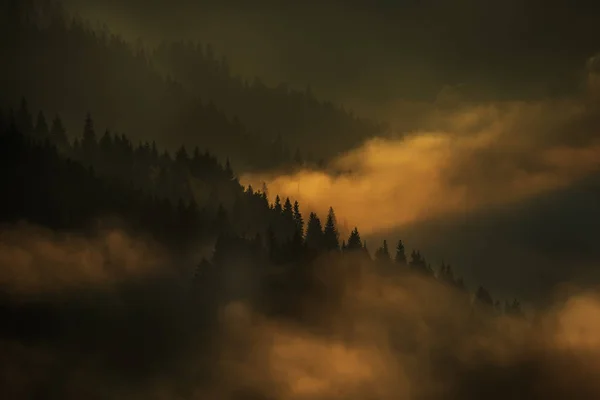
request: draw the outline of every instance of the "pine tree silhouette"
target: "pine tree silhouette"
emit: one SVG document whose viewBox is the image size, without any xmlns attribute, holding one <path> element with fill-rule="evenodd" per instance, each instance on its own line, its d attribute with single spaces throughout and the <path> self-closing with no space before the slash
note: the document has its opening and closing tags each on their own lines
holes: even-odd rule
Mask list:
<svg viewBox="0 0 600 400">
<path fill-rule="evenodd" d="M 375 260 L 382 264 L 388 264 L 391 260 L 387 243 L 387 240 L 383 240 L 383 242 L 382 246 L 377 249 L 375 253 Z"/>
<path fill-rule="evenodd" d="M 90 112 L 86 116 L 83 134 L 81 142 L 81 146 L 82 156 L 84 160 L 91 163 L 95 161 L 96 139 L 93 122 Z"/>
<path fill-rule="evenodd" d="M 323 249 L 323 233 L 322 226 L 320 220 L 317 215 L 312 211 L 309 216 L 309 220 L 308 222 L 305 241 L 308 248 L 312 250 L 319 250 Z"/>
<path fill-rule="evenodd" d="M 275 201 L 273 205 L 273 208 L 274 210 L 278 215 L 282 213 L 283 209 L 282 210 L 281 200 L 279 196 L 280 195 L 276 195 Z"/>
<path fill-rule="evenodd" d="M 295 201 L 293 207 L 294 220 L 296 228 L 296 231 L 300 234 L 298 235 L 302 238 L 304 234 L 304 223 L 302 215 L 299 208 L 299 204 L 298 201 Z"/>
<path fill-rule="evenodd" d="M 357 227 L 355 227 L 352 231 L 348 239 L 347 244 L 347 248 L 349 251 L 353 251 L 360 250 L 363 248 L 362 241 Z"/>
<path fill-rule="evenodd" d="M 323 234 L 324 245 L 326 250 L 339 250 L 339 234 L 336 227 L 336 222 L 335 213 L 332 207 L 330 207 L 329 210 Z"/>
<path fill-rule="evenodd" d="M 394 259 L 395 263 L 396 263 L 403 266 L 407 265 L 407 259 L 405 253 L 405 248 L 403 243 L 402 240 L 399 240 L 397 245 L 396 248 L 396 254 Z"/>
<path fill-rule="evenodd" d="M 293 207 L 290 201 L 289 197 L 287 197 L 284 203 L 282 213 L 285 218 L 288 218 L 293 221 L 294 215 Z"/>
<path fill-rule="evenodd" d="M 485 307 L 489 307 L 489 308 L 493 307 L 494 303 L 494 302 L 491 295 L 490 294 L 483 286 L 479 286 L 479 287 L 475 295 L 475 300 L 476 304 L 482 305 Z"/>
</svg>

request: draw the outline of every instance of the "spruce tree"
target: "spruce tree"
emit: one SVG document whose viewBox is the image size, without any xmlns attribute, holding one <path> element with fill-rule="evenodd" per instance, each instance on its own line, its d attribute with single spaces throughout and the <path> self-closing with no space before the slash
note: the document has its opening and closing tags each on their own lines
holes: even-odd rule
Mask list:
<svg viewBox="0 0 600 400">
<path fill-rule="evenodd" d="M 489 308 L 493 307 L 494 303 L 492 296 L 490 294 L 483 286 L 479 286 L 479 287 L 475 295 L 475 301 L 476 305 L 482 306 L 485 308 Z"/>
<path fill-rule="evenodd" d="M 94 129 L 93 121 L 90 114 L 88 113 L 85 120 L 83 135 L 81 142 L 81 148 L 84 161 L 93 162 L 95 154 L 96 142 L 96 137 Z"/>
<path fill-rule="evenodd" d="M 442 282 L 453 285 L 456 283 L 452 269 L 451 265 L 447 265 L 442 261 L 439 274 L 438 279 Z"/>
<path fill-rule="evenodd" d="M 99 145 L 101 151 L 104 155 L 105 156 L 110 156 L 110 155 L 112 151 L 112 147 L 113 143 L 110 131 L 107 129 L 100 140 Z"/>
<path fill-rule="evenodd" d="M 399 240 L 396 249 L 396 254 L 394 260 L 397 264 L 405 266 L 407 263 L 407 259 L 405 253 L 405 248 L 403 243 L 402 240 Z"/>
<path fill-rule="evenodd" d="M 235 178 L 230 162 L 229 157 L 227 157 L 225 165 L 225 173 L 228 180 L 234 180 Z"/>
<path fill-rule="evenodd" d="M 329 210 L 326 223 L 324 229 L 323 235 L 324 241 L 324 245 L 327 250 L 339 250 L 339 234 L 336 227 L 336 222 L 335 213 L 332 207 L 330 207 Z"/>
<path fill-rule="evenodd" d="M 175 155 L 175 159 L 177 163 L 182 164 L 186 164 L 189 160 L 189 156 L 187 151 L 184 145 L 182 145 L 177 151 Z"/>
<path fill-rule="evenodd" d="M 315 250 L 321 250 L 323 247 L 323 233 L 322 226 L 320 220 L 317 215 L 312 211 L 309 216 L 309 220 L 307 225 L 306 236 L 305 241 L 308 248 Z"/>
<path fill-rule="evenodd" d="M 273 208 L 277 214 L 281 214 L 283 210 L 282 208 L 281 201 L 279 195 L 276 195 L 275 201 L 273 207 Z"/>
<path fill-rule="evenodd" d="M 293 220 L 294 216 L 293 207 L 290 201 L 289 197 L 287 197 L 284 203 L 284 204 L 282 212 L 283 215 L 290 220 Z"/>
<path fill-rule="evenodd" d="M 362 249 L 362 241 L 359 233 L 357 227 L 355 227 L 351 233 L 348 239 L 347 245 L 347 249 L 350 251 L 358 250 Z"/>
<path fill-rule="evenodd" d="M 282 224 L 283 232 L 285 237 L 289 238 L 293 237 L 296 230 L 296 225 L 294 217 L 293 207 L 288 197 L 285 201 L 282 212 Z"/>
<path fill-rule="evenodd" d="M 299 205 L 298 201 L 295 201 L 293 206 L 294 220 L 296 227 L 296 231 L 300 233 L 300 237 L 303 237 L 304 231 L 304 223 L 302 215 L 299 209 Z"/>
<path fill-rule="evenodd" d="M 378 248 L 375 254 L 375 258 L 379 263 L 386 264 L 390 262 L 391 260 L 388 247 L 387 242 L 385 239 L 382 246 Z"/>
</svg>

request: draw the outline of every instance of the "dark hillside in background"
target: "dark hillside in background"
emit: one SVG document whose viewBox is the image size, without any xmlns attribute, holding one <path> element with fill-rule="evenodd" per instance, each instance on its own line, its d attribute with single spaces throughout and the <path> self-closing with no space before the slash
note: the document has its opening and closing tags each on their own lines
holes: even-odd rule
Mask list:
<svg viewBox="0 0 600 400">
<path fill-rule="evenodd" d="M 327 102 L 318 101 L 310 92 L 289 91 L 284 85 L 269 89 L 256 78 L 250 82 L 243 78 L 232 76 L 226 61 L 220 58 L 210 45 L 186 43 L 167 43 L 149 51 L 135 46 L 110 33 L 108 28 L 102 31 L 94 31 L 87 22 L 67 16 L 58 3 L 51 1 L 23 0 L 1 0 L 0 52 L 4 61 L 0 67 L 0 104 L 7 108 L 25 96 L 33 107 L 60 114 L 71 132 L 78 126 L 81 116 L 93 109 L 97 122 L 114 130 L 136 133 L 131 140 L 152 140 L 172 150 L 183 143 L 190 147 L 203 144 L 220 157 L 228 155 L 238 170 L 269 169 L 308 161 L 319 162 L 359 144 L 364 140 L 382 132 L 383 127 Z"/>
</svg>

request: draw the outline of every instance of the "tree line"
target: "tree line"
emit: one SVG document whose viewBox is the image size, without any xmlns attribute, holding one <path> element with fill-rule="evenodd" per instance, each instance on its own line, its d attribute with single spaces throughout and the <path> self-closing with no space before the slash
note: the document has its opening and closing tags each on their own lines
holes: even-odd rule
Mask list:
<svg viewBox="0 0 600 400">
<path fill-rule="evenodd" d="M 202 260 L 197 269 L 197 276 L 204 276 L 217 265 L 222 270 L 233 264 L 249 264 L 254 271 L 264 270 L 265 265 L 289 268 L 286 280 L 298 282 L 303 269 L 323 254 L 361 260 L 386 273 L 411 272 L 436 279 L 466 293 L 464 281 L 456 276 L 451 266 L 443 263 L 436 271 L 418 250 L 412 250 L 408 255 L 401 239 L 391 251 L 386 240 L 371 254 L 357 227 L 341 240 L 334 209 L 330 208 L 324 224 L 316 213 L 311 212 L 306 219 L 298 202 L 276 195 L 270 204 L 266 184 L 260 190 L 240 185 L 227 159 L 223 164 L 207 150 L 201 151 L 196 147 L 191 153 L 183 146 L 173 155 L 167 150 L 159 150 L 157 143 L 141 142 L 134 146 L 126 135 L 115 135 L 106 130 L 99 139 L 91 115 L 86 115 L 80 135 L 70 142 L 60 116 L 54 116 L 49 123 L 42 111 L 33 118 L 24 99 L 16 111 L 0 112 L 0 146 L 1 180 L 6 194 L 0 198 L 0 221 L 10 223 L 25 220 L 57 230 L 89 230 L 97 218 L 116 216 L 127 223 L 129 229 L 149 234 L 169 246 L 180 248 L 208 241 L 214 242 L 215 248 L 212 258 Z M 482 286 L 474 293 L 477 302 L 497 311 L 503 307 Z M 508 313 L 520 313 L 520 304 L 516 300 L 503 306 Z"/>
</svg>

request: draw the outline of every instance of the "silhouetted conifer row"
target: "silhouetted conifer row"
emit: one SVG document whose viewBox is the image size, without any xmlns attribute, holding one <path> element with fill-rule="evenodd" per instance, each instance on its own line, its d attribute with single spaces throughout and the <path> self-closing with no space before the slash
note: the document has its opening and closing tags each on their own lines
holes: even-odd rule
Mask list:
<svg viewBox="0 0 600 400">
<path fill-rule="evenodd" d="M 437 275 L 418 250 L 413 250 L 408 261 L 403 242 L 398 240 L 393 258 L 385 239 L 372 260 L 356 226 L 341 244 L 334 208 L 330 208 L 324 226 L 316 213 L 310 212 L 306 228 L 299 203 L 276 196 L 273 203 L 269 205 L 266 185 L 259 191 L 240 185 L 228 161 L 223 165 L 207 151 L 201 153 L 197 147 L 190 155 L 183 145 L 173 157 L 168 151 L 160 152 L 155 143 L 140 143 L 135 147 L 124 134 L 117 135 L 106 132 L 98 139 L 91 114 L 85 117 L 81 136 L 69 143 L 61 118 L 57 116 L 48 124 L 43 113 L 38 113 L 35 122 L 23 100 L 17 112 L 0 113 L 0 176 L 5 195 L 0 198 L 0 221 L 10 223 L 25 220 L 54 229 L 88 230 L 96 218 L 116 216 L 125 221 L 131 229 L 147 232 L 167 244 L 178 245 L 216 238 L 214 255 L 210 262 L 204 259 L 200 267 L 248 264 L 260 272 L 266 265 L 295 267 L 308 265 L 321 254 L 359 257 L 386 272 L 412 272 L 431 277 L 460 290 L 466 291 L 463 281 L 455 278 L 452 267 L 443 262 Z M 475 303 L 485 308 L 500 310 L 500 304 L 481 286 L 475 294 Z M 520 305 L 516 300 L 504 306 L 505 313 L 520 314 Z M 197 278 L 207 276 L 206 271 L 198 271 Z"/>
</svg>

